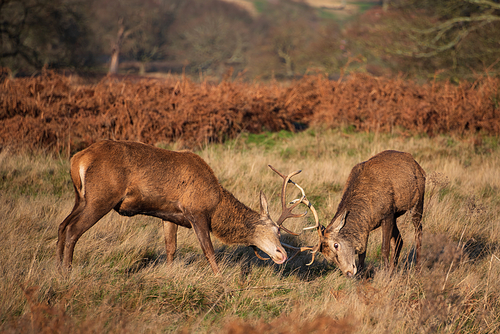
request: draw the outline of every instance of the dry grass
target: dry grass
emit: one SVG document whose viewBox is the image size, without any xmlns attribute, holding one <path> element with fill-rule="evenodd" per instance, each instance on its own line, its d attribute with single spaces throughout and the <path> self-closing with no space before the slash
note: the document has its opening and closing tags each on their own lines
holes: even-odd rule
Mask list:
<svg viewBox="0 0 500 334">
<path fill-rule="evenodd" d="M 458 140 L 447 136 L 424 138 L 311 130 L 300 134 L 279 133 L 265 136 L 243 135 L 224 145 L 211 145 L 198 152 L 211 165 L 222 184 L 249 206 L 258 209 L 258 191 L 263 190 L 271 201 L 271 216 L 277 217 L 280 205 L 278 198 L 280 180 L 266 165 L 271 164 L 284 172 L 303 169 L 295 180 L 304 187 L 326 225 L 334 214 L 347 175 L 355 164 L 384 149 L 396 149 L 411 152 L 428 174 L 424 216 L 423 265 L 419 270 L 411 266 L 413 231 L 410 222 L 402 217 L 400 227 L 405 242 L 401 265 L 392 276 L 380 266 L 380 231 L 373 232 L 370 238 L 367 261 L 369 269 L 363 277 L 347 279 L 320 258 L 310 267 L 305 266 L 311 256 L 304 254 L 285 265 L 279 266 L 257 260 L 246 247 L 226 246 L 215 240 L 217 256 L 223 271 L 222 277 L 214 277 L 191 230 L 180 229 L 178 254 L 171 268 L 165 265 L 165 253 L 159 220 L 147 217 L 126 218 L 113 213 L 106 216 L 82 237 L 76 247 L 73 271 L 67 276 L 61 275 L 56 269 L 55 250 L 58 225 L 70 211 L 73 203 L 73 193 L 66 159 L 55 159 L 43 154 L 11 154 L 5 149 L 0 154 L 0 205 L 3 217 L 0 233 L 0 331 L 7 333 L 169 332 L 230 333 L 363 333 L 386 332 L 413 333 L 491 333 L 500 330 L 500 256 L 498 244 L 500 237 L 500 181 L 498 136 Z M 307 232 L 298 238 L 282 236 L 289 243 L 314 244 L 314 233 Z M 311 217 L 285 223 L 295 231 L 312 222 Z"/>
</svg>

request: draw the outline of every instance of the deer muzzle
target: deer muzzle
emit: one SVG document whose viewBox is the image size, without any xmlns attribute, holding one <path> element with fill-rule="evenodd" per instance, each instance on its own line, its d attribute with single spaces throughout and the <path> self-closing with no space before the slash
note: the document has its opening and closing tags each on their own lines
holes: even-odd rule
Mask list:
<svg viewBox="0 0 500 334">
<path fill-rule="evenodd" d="M 271 257 L 274 262 L 278 264 L 280 264 L 284 263 L 287 259 L 287 254 L 285 250 L 281 247 L 280 248 L 276 248 L 275 257 Z"/>
<path fill-rule="evenodd" d="M 280 264 L 284 263 L 287 259 L 287 254 L 285 250 L 280 246 L 275 248 L 274 251 L 270 251 L 270 248 L 266 247 L 258 247 L 263 251 L 268 255 L 269 255 L 269 258 L 265 258 L 260 255 L 259 256 L 258 250 L 256 246 L 252 246 L 257 257 L 262 260 L 267 260 L 272 259 L 276 264 Z"/>
<path fill-rule="evenodd" d="M 352 268 L 350 268 L 344 271 L 343 269 L 343 273 L 348 277 L 351 278 L 355 276 L 357 272 L 357 269 L 355 265 L 353 263 Z"/>
</svg>

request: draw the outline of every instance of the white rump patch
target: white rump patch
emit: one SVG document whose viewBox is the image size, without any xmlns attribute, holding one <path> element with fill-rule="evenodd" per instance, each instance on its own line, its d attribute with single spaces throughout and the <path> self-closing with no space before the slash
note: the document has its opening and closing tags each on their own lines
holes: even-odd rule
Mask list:
<svg viewBox="0 0 500 334">
<path fill-rule="evenodd" d="M 85 195 L 85 175 L 86 167 L 82 164 L 81 166 L 80 164 L 79 172 L 81 184 L 81 188 L 80 193 L 81 197 L 84 197 Z"/>
</svg>

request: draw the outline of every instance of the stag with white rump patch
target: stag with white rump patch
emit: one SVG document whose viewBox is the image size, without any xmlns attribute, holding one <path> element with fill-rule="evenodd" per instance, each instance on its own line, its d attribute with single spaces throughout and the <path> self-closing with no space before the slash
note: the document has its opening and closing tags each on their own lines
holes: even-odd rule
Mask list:
<svg viewBox="0 0 500 334">
<path fill-rule="evenodd" d="M 71 268 L 75 245 L 79 238 L 91 227 L 105 215 L 113 209 L 121 215 L 132 216 L 139 214 L 157 217 L 163 220 L 163 224 L 168 264 L 172 262 L 177 246 L 177 230 L 179 226 L 193 229 L 200 243 L 202 249 L 214 272 L 219 273 L 210 236 L 210 231 L 226 244 L 241 244 L 260 248 L 277 264 L 285 263 L 288 255 L 280 243 L 280 229 L 287 230 L 281 225 L 285 219 L 294 216 L 290 211 L 284 212 L 277 224 L 270 218 L 266 196 L 261 191 L 260 198 L 261 213 L 257 213 L 240 202 L 229 192 L 223 188 L 207 163 L 196 154 L 186 151 L 175 152 L 136 142 L 105 140 L 94 144 L 74 155 L 71 161 L 71 176 L 75 191 L 75 203 L 72 211 L 59 226 L 57 248 L 58 261 L 66 268 Z M 282 188 L 285 192 L 289 176 Z"/>
<path fill-rule="evenodd" d="M 334 262 L 346 276 L 351 277 L 364 267 L 368 239 L 370 232 L 377 228 L 382 226 L 382 256 L 385 264 L 392 267 L 397 265 L 403 242 L 396 222 L 397 218 L 410 210 L 415 231 L 416 264 L 418 264 L 420 253 L 422 233 L 421 221 L 423 210 L 425 183 L 425 172 L 409 153 L 388 150 L 375 155 L 367 161 L 357 164 L 352 170 L 345 185 L 341 201 L 332 220 L 326 229 L 317 222 L 316 226 L 320 239 L 317 246 L 303 249 L 312 250 L 314 262 L 314 255 L 319 251 L 329 262 Z M 359 258 L 357 267 L 354 259 L 357 253 Z M 392 248 L 393 258 L 390 264 L 390 248 Z"/>
</svg>

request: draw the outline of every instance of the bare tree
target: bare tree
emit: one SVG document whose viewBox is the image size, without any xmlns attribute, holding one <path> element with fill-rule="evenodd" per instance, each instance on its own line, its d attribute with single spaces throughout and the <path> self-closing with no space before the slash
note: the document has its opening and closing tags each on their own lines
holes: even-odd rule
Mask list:
<svg viewBox="0 0 500 334">
<path fill-rule="evenodd" d="M 228 66 L 244 66 L 246 59 L 246 50 L 249 46 L 249 27 L 252 20 L 251 15 L 245 10 L 233 4 L 217 0 L 190 0 L 184 2 L 180 7 L 175 21 L 170 32 L 169 46 L 178 61 L 189 64 L 189 68 L 193 71 L 208 71 L 215 74 L 223 74 Z"/>
<path fill-rule="evenodd" d="M 427 78 L 439 70 L 443 71 L 441 75 L 457 80 L 479 72 L 487 71 L 492 72 L 498 71 L 500 48 L 497 37 L 500 33 L 500 2 L 487 0 L 390 0 L 390 10 L 383 12 L 366 12 L 356 24 L 351 24 L 346 30 L 350 51 L 354 53 L 361 53 L 373 64 L 379 64 L 392 69 L 394 73 L 401 72 Z"/>
<path fill-rule="evenodd" d="M 418 28 L 414 27 L 409 30 L 409 38 L 414 42 L 412 47 L 408 49 L 400 49 L 395 53 L 421 58 L 433 57 L 455 48 L 466 38 L 473 33 L 479 30 L 487 29 L 493 24 L 500 21 L 500 3 L 488 0 L 466 0 L 462 1 L 462 6 L 459 11 L 455 9 L 456 15 L 451 6 L 441 20 L 437 24 L 427 23 L 427 27 Z"/>
<path fill-rule="evenodd" d="M 282 1 L 275 4 L 269 2 L 256 24 L 256 49 L 258 53 L 265 52 L 274 58 L 272 72 L 279 75 L 289 77 L 299 73 L 303 73 L 308 66 L 310 61 L 316 57 L 309 58 L 308 52 L 310 45 L 318 40 L 321 23 L 313 8 L 304 3 L 298 3 L 291 1 Z M 261 60 L 258 66 L 264 71 L 263 64 L 270 64 L 269 60 L 264 63 Z"/>
<path fill-rule="evenodd" d="M 95 35 L 99 37 L 103 52 L 110 55 L 110 62 L 109 73 L 117 73 L 121 57 L 125 57 L 129 60 L 140 62 L 140 68 L 144 69 L 146 62 L 156 58 L 161 58 L 160 50 L 164 50 L 163 46 L 166 42 L 166 31 L 173 20 L 173 14 L 181 0 L 166 0 L 162 1 L 148 0 L 104 0 L 94 3 L 93 12 L 95 19 L 92 24 Z"/>
<path fill-rule="evenodd" d="M 88 43 L 89 37 L 88 32 L 84 23 L 87 3 L 81 3 L 68 0 L 1 0 L 0 5 L 0 66 L 9 67 L 14 73 L 18 71 L 29 73 L 48 65 L 53 67 L 80 66 L 85 64 L 87 55 L 84 49 Z"/>
</svg>

